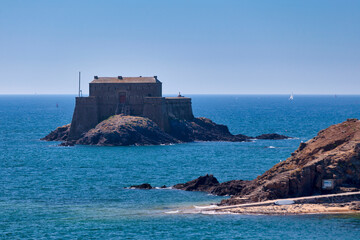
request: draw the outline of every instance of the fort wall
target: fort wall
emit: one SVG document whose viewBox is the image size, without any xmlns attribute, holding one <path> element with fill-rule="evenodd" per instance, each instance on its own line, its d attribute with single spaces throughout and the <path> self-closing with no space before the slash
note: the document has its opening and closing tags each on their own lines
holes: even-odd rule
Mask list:
<svg viewBox="0 0 360 240">
<path fill-rule="evenodd" d="M 121 114 L 146 117 L 152 120 L 164 131 L 170 132 L 170 119 L 190 120 L 194 118 L 192 111 L 191 98 L 180 97 L 168 98 L 162 97 L 162 83 L 155 77 L 124 78 L 120 76 L 117 78 L 99 78 L 95 75 L 95 79 L 89 85 L 89 97 L 76 97 L 76 103 L 70 130 L 69 139 L 77 139 L 85 132 L 96 126 L 100 122 L 116 114 Z"/>
<path fill-rule="evenodd" d="M 143 113 L 144 101 L 144 97 L 162 97 L 162 86 L 161 82 L 157 83 L 94 83 L 90 83 L 90 96 L 96 97 L 98 99 L 99 115 L 100 120 L 103 120 L 115 114 L 120 114 L 122 109 L 125 107 L 128 108 L 127 114 L 132 115 L 140 115 Z"/>
<path fill-rule="evenodd" d="M 169 97 L 165 98 L 166 107 L 168 116 L 171 118 L 181 119 L 186 120 L 191 120 L 194 118 L 192 110 L 192 107 L 191 98 L 180 97 L 176 97 L 172 98 L 173 97 Z"/>
<path fill-rule="evenodd" d="M 71 125 L 69 136 L 69 140 L 78 138 L 82 135 L 81 134 L 95 127 L 98 123 L 99 122 L 98 113 L 97 99 L 94 97 L 76 97 L 76 101 L 75 108 L 72 120 Z"/>
<path fill-rule="evenodd" d="M 145 97 L 144 110 L 142 116 L 146 117 L 154 121 L 159 127 L 165 131 L 169 131 L 170 129 L 169 120 L 166 108 L 165 98 L 161 97 L 147 97 L 146 99 Z"/>
</svg>

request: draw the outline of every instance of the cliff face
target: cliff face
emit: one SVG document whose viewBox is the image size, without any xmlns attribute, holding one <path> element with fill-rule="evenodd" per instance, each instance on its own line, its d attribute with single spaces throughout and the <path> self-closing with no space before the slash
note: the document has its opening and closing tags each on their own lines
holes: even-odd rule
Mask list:
<svg viewBox="0 0 360 240">
<path fill-rule="evenodd" d="M 287 160 L 277 164 L 262 175 L 248 183 L 243 189 L 228 200 L 224 200 L 221 204 L 236 204 L 251 201 L 260 201 L 281 198 L 306 196 L 325 193 L 334 193 L 360 190 L 360 121 L 356 119 L 350 119 L 342 123 L 337 124 L 319 132 L 317 136 L 305 143 L 300 144 L 300 146 Z M 326 190 L 322 188 L 323 180 L 330 179 L 334 181 L 334 188 Z"/>
</svg>

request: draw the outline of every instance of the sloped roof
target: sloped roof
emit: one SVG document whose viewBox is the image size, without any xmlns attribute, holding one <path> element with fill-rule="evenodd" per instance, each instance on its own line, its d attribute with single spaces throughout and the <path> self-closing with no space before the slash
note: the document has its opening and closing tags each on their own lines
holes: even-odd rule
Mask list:
<svg viewBox="0 0 360 240">
<path fill-rule="evenodd" d="M 91 83 L 155 83 L 160 82 L 154 77 L 122 77 L 122 79 L 120 79 L 117 77 L 98 77 L 98 78 L 93 80 Z"/>
</svg>

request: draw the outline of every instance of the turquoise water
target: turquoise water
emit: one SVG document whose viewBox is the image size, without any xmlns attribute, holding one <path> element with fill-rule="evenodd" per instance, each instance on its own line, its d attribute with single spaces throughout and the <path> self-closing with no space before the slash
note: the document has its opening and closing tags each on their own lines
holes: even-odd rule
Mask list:
<svg viewBox="0 0 360 240">
<path fill-rule="evenodd" d="M 287 158 L 298 146 L 301 141 L 305 141 L 316 135 L 319 130 L 348 119 L 360 117 L 360 96 L 296 96 L 294 101 L 289 101 L 287 96 L 226 96 L 194 95 L 193 100 L 194 115 L 208 117 L 216 122 L 228 125 L 231 132 L 254 136 L 264 133 L 276 132 L 297 138 L 289 140 L 271 141 L 264 140 L 244 143 L 206 142 L 160 146 L 132 147 L 101 147 L 89 146 L 59 147 L 57 142 L 43 142 L 38 140 L 56 127 L 71 122 L 75 96 L 0 96 L 0 239 L 47 239 L 51 238 L 94 239 L 254 239 L 360 239 L 360 215 L 269 216 L 182 214 L 167 214 L 178 209 L 193 209 L 193 205 L 205 205 L 218 202 L 223 198 L 204 193 L 173 190 L 130 190 L 123 187 L 147 182 L 155 186 L 170 185 L 191 180 L 207 173 L 214 174 L 220 182 L 235 179 L 253 179 L 278 162 Z"/>
</svg>

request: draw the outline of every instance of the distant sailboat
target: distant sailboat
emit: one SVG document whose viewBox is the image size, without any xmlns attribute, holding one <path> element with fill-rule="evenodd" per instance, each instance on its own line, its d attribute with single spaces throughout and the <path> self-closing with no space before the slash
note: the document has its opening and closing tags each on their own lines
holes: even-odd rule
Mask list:
<svg viewBox="0 0 360 240">
<path fill-rule="evenodd" d="M 294 99 L 293 94 L 292 92 L 289 98 L 290 102 L 291 101 Z"/>
</svg>

